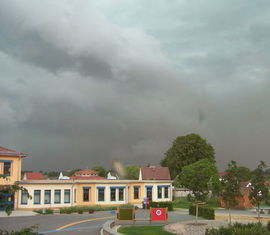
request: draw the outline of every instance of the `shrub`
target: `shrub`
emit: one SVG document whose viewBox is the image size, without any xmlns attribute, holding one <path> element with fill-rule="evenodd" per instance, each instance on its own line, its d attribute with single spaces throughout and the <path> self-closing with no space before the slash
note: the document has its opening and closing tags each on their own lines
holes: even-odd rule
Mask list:
<svg viewBox="0 0 270 235">
<path fill-rule="evenodd" d="M 198 216 L 206 219 L 213 220 L 215 219 L 215 210 L 212 208 L 201 206 L 199 206 L 198 209 Z M 190 215 L 194 215 L 195 217 L 196 213 L 196 206 L 192 205 L 189 208 L 189 213 Z"/>
<path fill-rule="evenodd" d="M 156 202 L 152 201 L 149 203 L 149 207 L 156 208 L 168 208 L 168 211 L 173 211 L 173 202 Z"/>
<path fill-rule="evenodd" d="M 117 206 L 75 206 L 73 207 L 69 207 L 61 208 L 60 211 L 61 214 L 64 214 L 68 212 L 75 213 L 79 212 L 77 211 L 89 212 L 89 210 L 98 211 L 105 211 L 116 210 L 117 208 Z M 128 205 L 124 205 L 122 206 L 126 206 Z"/>
<path fill-rule="evenodd" d="M 270 231 L 270 221 L 268 221 L 267 226 L 267 230 Z"/>
<path fill-rule="evenodd" d="M 40 209 L 38 210 L 34 210 L 34 212 L 45 215 L 48 214 L 53 214 L 53 210 L 49 209 L 45 209 L 45 210 Z"/>
<path fill-rule="evenodd" d="M 39 225 L 33 225 L 35 226 L 27 227 L 26 227 L 22 229 L 19 231 L 12 231 L 10 232 L 0 229 L 0 234 L 3 235 L 37 235 L 41 233 L 35 232 L 33 231 L 39 227 Z"/>
<path fill-rule="evenodd" d="M 252 223 L 246 224 L 237 223 L 225 228 L 226 227 L 222 227 L 215 229 L 207 229 L 205 235 L 270 235 L 270 231 L 267 231 L 267 228 L 260 223 Z"/>
</svg>

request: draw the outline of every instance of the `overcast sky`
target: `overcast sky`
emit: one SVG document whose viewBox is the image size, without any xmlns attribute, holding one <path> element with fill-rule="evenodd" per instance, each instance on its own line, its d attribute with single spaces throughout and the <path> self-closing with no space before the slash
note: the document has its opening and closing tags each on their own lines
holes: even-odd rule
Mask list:
<svg viewBox="0 0 270 235">
<path fill-rule="evenodd" d="M 28 153 L 29 157 L 24 160 L 24 169 L 41 170 L 60 170 L 90 167 L 100 164 L 110 168 L 112 161 L 117 159 L 126 164 L 158 164 L 176 137 L 197 132 L 215 147 L 218 166 L 222 170 L 230 160 L 235 159 L 239 164 L 254 168 L 261 159 L 270 164 L 269 150 L 270 140 L 270 0 L 232 0 L 221 1 L 213 0 L 133 0 L 60 1 L 50 0 L 1 0 L 0 8 L 0 145 Z"/>
</svg>

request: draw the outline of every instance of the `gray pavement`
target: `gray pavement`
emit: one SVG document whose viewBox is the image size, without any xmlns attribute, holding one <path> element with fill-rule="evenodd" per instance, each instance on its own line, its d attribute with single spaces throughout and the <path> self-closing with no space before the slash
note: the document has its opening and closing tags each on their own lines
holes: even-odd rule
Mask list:
<svg viewBox="0 0 270 235">
<path fill-rule="evenodd" d="M 26 216 L 33 216 L 38 214 L 32 211 L 20 211 L 16 210 L 18 211 L 13 211 L 9 216 L 5 213 L 7 212 L 1 211 L 0 212 L 0 217 L 11 217 Z"/>
<path fill-rule="evenodd" d="M 10 217 L 0 218 L 0 228 L 9 231 L 15 231 L 19 230 L 24 227 L 28 227 L 37 224 L 39 225 L 38 232 L 45 234 L 60 234 L 58 235 L 67 234 L 79 234 L 81 235 L 88 234 L 94 235 L 99 234 L 101 228 L 104 222 L 110 218 L 107 218 L 113 216 L 113 220 L 115 215 L 113 215 L 109 212 L 96 212 L 93 214 L 85 214 L 81 215 L 75 214 L 65 215 L 67 214 L 53 215 L 46 215 L 26 216 Z M 194 217 L 187 215 L 186 211 L 176 211 L 172 212 L 169 212 L 169 222 L 171 223 L 181 221 L 186 221 L 194 219 Z M 149 210 L 137 210 L 136 213 L 136 218 L 144 219 L 149 218 Z M 55 230 L 60 227 L 77 221 L 90 220 L 93 219 L 99 219 L 78 224 L 72 226 L 59 231 Z M 146 225 L 150 222 L 142 221 L 138 221 L 135 225 Z M 127 222 L 125 223 L 119 223 L 122 225 L 130 225 L 133 223 Z M 164 224 L 165 223 L 153 222 L 152 225 Z"/>
<path fill-rule="evenodd" d="M 99 234 L 101 228 L 104 222 L 110 219 L 114 219 L 114 215 L 111 214 L 110 211 L 105 211 L 101 212 L 96 212 L 93 214 L 88 214 L 86 213 L 81 215 L 75 214 L 46 215 L 22 216 L 22 214 L 16 214 L 21 216 L 15 216 L 14 212 L 14 216 L 10 217 L 0 217 L 0 228 L 9 231 L 15 231 L 19 230 L 24 227 L 27 227 L 38 224 L 39 226 L 37 231 L 46 234 L 57 234 L 61 235 L 68 234 L 66 235 L 77 234 L 81 235 L 88 234 L 95 235 Z M 182 222 L 191 220 L 195 220 L 193 216 L 188 215 L 188 211 L 184 209 L 178 209 L 172 212 L 169 212 L 169 223 Z M 136 213 L 136 219 L 144 219 L 149 218 L 149 210 L 137 210 Z M 256 215 L 254 211 L 232 210 L 232 214 L 237 215 L 254 216 Z M 64 229 L 59 231 L 56 231 L 57 228 L 76 222 L 85 220 L 92 220 L 83 223 L 75 224 Z M 134 226 L 145 225 L 149 225 L 149 221 L 137 221 Z M 228 210 L 222 209 L 217 209 L 215 214 L 228 214 Z M 130 225 L 134 224 L 130 222 L 120 223 L 116 223 L 119 225 Z M 165 223 L 153 222 L 152 221 L 152 225 L 164 224 Z M 270 218 L 270 215 L 261 215 Z"/>
</svg>

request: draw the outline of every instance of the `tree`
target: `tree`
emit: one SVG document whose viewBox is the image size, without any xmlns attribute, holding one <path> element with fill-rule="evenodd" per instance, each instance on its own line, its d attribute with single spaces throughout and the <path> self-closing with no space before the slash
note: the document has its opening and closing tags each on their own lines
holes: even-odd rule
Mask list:
<svg viewBox="0 0 270 235">
<path fill-rule="evenodd" d="M 102 166 L 96 166 L 91 169 L 97 172 L 99 176 L 106 177 L 107 173 L 106 169 Z"/>
<path fill-rule="evenodd" d="M 60 173 L 59 171 L 48 171 L 50 172 L 45 172 L 46 175 L 50 178 L 58 178 Z"/>
<path fill-rule="evenodd" d="M 139 177 L 139 175 L 140 167 L 136 165 L 127 165 L 129 166 L 125 166 L 125 175 L 126 179 L 138 179 Z"/>
<path fill-rule="evenodd" d="M 191 164 L 183 167 L 181 172 L 178 178 L 179 180 L 178 184 L 179 184 L 191 190 L 195 198 L 196 202 L 196 221 L 197 223 L 198 211 L 198 202 L 200 201 L 204 201 L 208 195 L 211 188 L 215 188 L 216 189 L 218 188 L 220 183 L 219 181 L 218 172 L 214 162 L 211 160 L 207 159 L 203 159 Z"/>
<path fill-rule="evenodd" d="M 258 210 L 258 218 L 260 222 L 260 207 L 261 203 L 269 198 L 269 192 L 268 188 L 266 184 L 266 178 L 264 172 L 264 170 L 266 167 L 265 163 L 262 160 L 259 165 L 257 167 L 252 173 L 251 183 L 250 190 L 249 198 L 252 202 L 253 204 L 257 206 Z"/>
<path fill-rule="evenodd" d="M 27 193 L 27 197 L 30 198 L 32 198 L 31 197 L 28 192 L 24 187 L 13 184 L 15 185 L 6 185 L 2 187 L 1 186 L 0 192 L 0 202 L 4 208 L 7 215 L 10 215 L 12 213 L 12 209 L 10 205 L 9 204 L 5 204 L 1 199 L 4 200 L 4 197 L 3 197 L 7 192 L 13 194 L 14 194 L 19 191 L 22 191 Z M 7 177 L 1 174 L 0 175 L 0 180 L 1 178 L 5 179 Z"/>
<path fill-rule="evenodd" d="M 252 174 L 250 169 L 246 167 L 242 166 L 238 167 L 237 166 L 236 173 L 237 171 L 239 181 L 242 182 L 248 181 L 252 178 L 251 177 Z"/>
<path fill-rule="evenodd" d="M 231 161 L 228 165 L 228 167 L 226 171 L 228 173 L 222 178 L 221 183 L 222 187 L 220 195 L 221 195 L 223 202 L 224 200 L 225 205 L 229 210 L 229 222 L 231 225 L 231 208 L 233 208 L 238 205 L 238 197 L 241 195 L 240 190 L 240 182 L 238 173 L 238 169 L 237 165 L 235 161 Z"/>
<path fill-rule="evenodd" d="M 69 177 L 72 176 L 74 176 L 76 174 L 74 173 L 83 169 L 74 169 L 69 172 Z"/>
<path fill-rule="evenodd" d="M 212 160 L 214 163 L 215 157 L 215 153 L 214 149 L 211 144 L 207 143 L 207 141 L 197 134 L 189 134 L 189 135 L 177 137 L 174 141 L 172 146 L 170 148 L 165 154 L 165 158 L 161 160 L 161 165 L 169 167 L 170 173 L 173 179 L 179 174 L 180 174 L 183 167 L 193 163 L 204 158 Z"/>
</svg>

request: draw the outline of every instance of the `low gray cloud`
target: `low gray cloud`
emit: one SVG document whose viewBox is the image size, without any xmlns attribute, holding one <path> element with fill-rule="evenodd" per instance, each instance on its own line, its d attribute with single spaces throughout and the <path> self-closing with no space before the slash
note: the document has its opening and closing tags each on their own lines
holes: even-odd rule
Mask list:
<svg viewBox="0 0 270 235">
<path fill-rule="evenodd" d="M 267 108 L 269 104 L 269 37 L 268 28 L 270 4 L 266 1 L 259 2 L 235 1 L 218 2 L 213 0 L 205 1 L 90 1 L 17 1 L 13 0 L 0 2 L 0 145 L 9 147 L 29 153 L 31 157 L 25 160 L 25 169 L 39 169 L 48 170 L 90 167 L 98 164 L 110 167 L 113 160 L 117 159 L 126 164 L 158 164 L 166 151 L 177 136 L 194 132 L 202 135 L 215 146 L 217 162 L 220 168 L 224 168 L 229 160 L 234 159 L 242 164 L 253 168 L 261 159 L 270 164 L 268 155 L 269 123 L 270 112 Z"/>
</svg>

